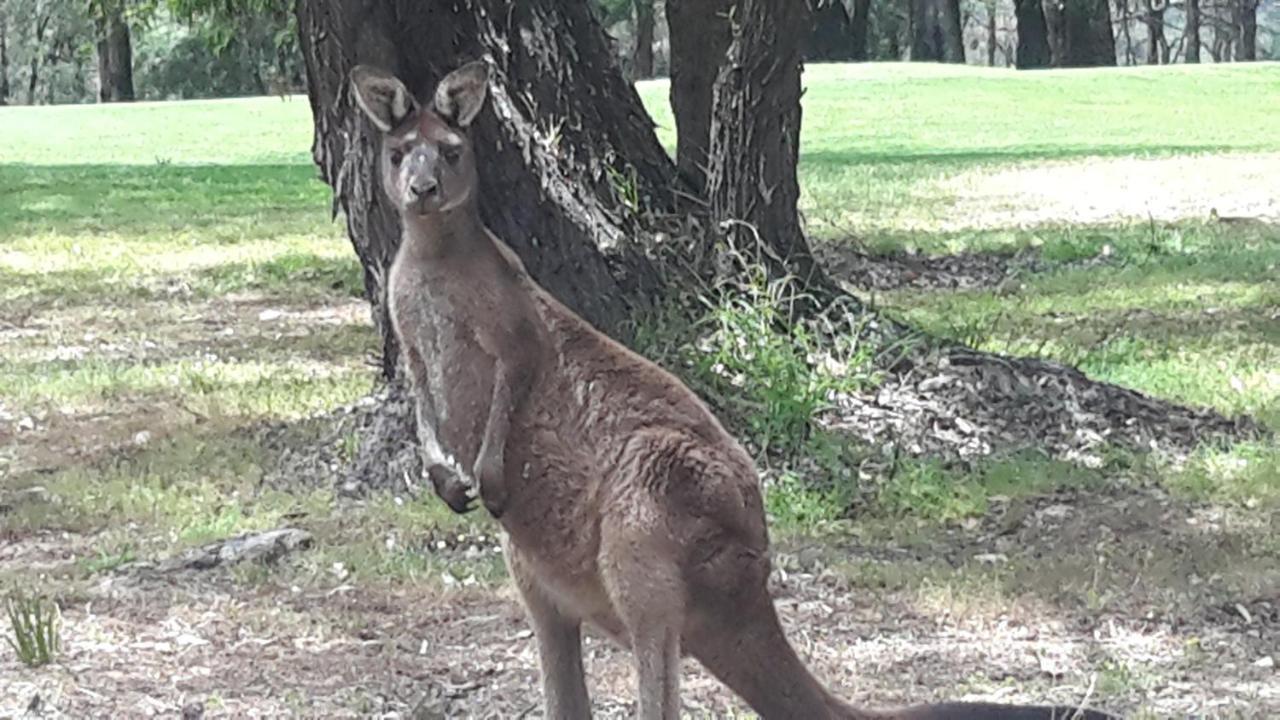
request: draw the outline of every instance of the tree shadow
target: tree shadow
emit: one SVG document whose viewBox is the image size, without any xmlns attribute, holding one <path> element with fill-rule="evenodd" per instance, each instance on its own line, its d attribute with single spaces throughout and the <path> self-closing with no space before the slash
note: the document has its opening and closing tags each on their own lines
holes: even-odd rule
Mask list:
<svg viewBox="0 0 1280 720">
<path fill-rule="evenodd" d="M 330 219 L 328 212 L 329 189 L 318 180 L 311 165 L 80 165 L 0 164 L 0 239 L 0 243 L 38 233 L 70 234 L 123 233 L 166 241 L 171 233 L 231 226 L 234 231 L 209 235 L 207 241 L 232 241 L 249 237 L 262 237 L 287 232 L 312 232 Z"/>
</svg>

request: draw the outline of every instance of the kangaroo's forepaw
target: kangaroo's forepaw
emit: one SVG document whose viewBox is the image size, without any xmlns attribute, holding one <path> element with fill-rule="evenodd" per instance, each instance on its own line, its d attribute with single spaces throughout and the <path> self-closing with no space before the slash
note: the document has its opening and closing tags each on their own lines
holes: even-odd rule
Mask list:
<svg viewBox="0 0 1280 720">
<path fill-rule="evenodd" d="M 452 511 L 458 514 L 464 514 L 476 509 L 477 489 L 465 482 L 454 472 L 444 465 L 436 464 L 427 469 L 427 474 L 438 497 L 440 497 Z"/>
</svg>

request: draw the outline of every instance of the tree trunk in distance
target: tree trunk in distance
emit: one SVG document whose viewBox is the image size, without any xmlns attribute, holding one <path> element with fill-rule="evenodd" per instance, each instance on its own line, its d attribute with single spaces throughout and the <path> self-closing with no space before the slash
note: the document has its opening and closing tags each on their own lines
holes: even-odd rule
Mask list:
<svg viewBox="0 0 1280 720">
<path fill-rule="evenodd" d="M 964 63 L 964 51 L 959 4 L 959 0 L 910 0 L 911 51 L 910 60 L 915 61 L 936 61 L 954 63 Z"/>
<path fill-rule="evenodd" d="M 132 75 L 132 49 L 130 29 L 122 17 L 122 8 L 118 8 L 97 22 L 97 46 L 99 89 L 99 101 L 104 103 L 133 101 L 135 97 Z"/>
<path fill-rule="evenodd" d="M 869 35 L 871 0 L 854 0 L 852 14 L 850 18 L 851 54 L 851 60 L 861 62 L 870 60 L 869 45 Z"/>
<path fill-rule="evenodd" d="M 1236 61 L 1257 61 L 1257 18 L 1258 0 L 1237 0 L 1239 9 L 1238 34 Z"/>
<path fill-rule="evenodd" d="M 1044 12 L 1040 0 L 1015 0 L 1015 16 L 1017 36 L 1017 44 L 1015 56 L 1015 64 L 1018 69 L 1049 68 L 1051 61 L 1048 34 Z"/>
<path fill-rule="evenodd" d="M 8 104 L 8 99 L 10 91 L 9 78 L 9 61 L 7 49 L 7 35 L 8 27 L 7 16 L 0 10 L 0 106 L 4 106 Z"/>
<path fill-rule="evenodd" d="M 1162 49 L 1164 45 L 1164 11 L 1167 6 L 1164 0 L 1146 0 L 1147 6 L 1147 12 L 1146 21 L 1148 32 L 1146 51 L 1146 63 L 1152 65 L 1162 64 Z"/>
<path fill-rule="evenodd" d="M 654 55 L 653 51 L 655 18 L 653 0 L 634 0 L 635 21 L 636 25 L 635 44 L 632 59 L 632 66 L 634 79 L 645 79 L 653 76 Z"/>
<path fill-rule="evenodd" d="M 1051 64 L 1055 67 L 1083 67 L 1112 66 L 1116 65 L 1115 42 L 1112 27 L 1109 0 L 1043 0 L 1042 5 L 1047 27 L 1051 54 Z"/>
<path fill-rule="evenodd" d="M 700 192 L 705 188 L 705 171 L 710 140 L 712 107 L 712 89 L 730 41 L 729 10 L 731 0 L 666 0 L 665 9 L 670 37 L 670 98 L 677 131 L 677 166 L 680 176 Z"/>
<path fill-rule="evenodd" d="M 852 58 L 854 51 L 854 43 L 851 18 L 842 0 L 816 0 L 816 6 L 813 13 L 812 26 L 805 48 L 805 58 L 812 61 L 844 61 Z"/>
<path fill-rule="evenodd" d="M 1200 63 L 1200 5 L 1199 0 L 1186 0 L 1185 11 L 1185 39 L 1184 62 L 1189 63 Z"/>
<path fill-rule="evenodd" d="M 988 2 L 986 6 L 987 16 L 987 62 L 989 67 L 994 67 L 997 47 L 997 39 L 996 6 L 994 2 Z"/>
</svg>

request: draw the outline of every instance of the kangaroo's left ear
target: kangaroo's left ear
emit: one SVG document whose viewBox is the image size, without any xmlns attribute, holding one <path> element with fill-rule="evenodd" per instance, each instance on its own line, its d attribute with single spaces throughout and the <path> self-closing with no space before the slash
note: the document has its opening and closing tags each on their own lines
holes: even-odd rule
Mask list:
<svg viewBox="0 0 1280 720">
<path fill-rule="evenodd" d="M 487 65 L 482 61 L 477 60 L 459 67 L 443 78 L 437 87 L 434 98 L 434 110 L 444 119 L 459 128 L 466 128 L 480 111 L 486 98 L 489 73 Z"/>
</svg>

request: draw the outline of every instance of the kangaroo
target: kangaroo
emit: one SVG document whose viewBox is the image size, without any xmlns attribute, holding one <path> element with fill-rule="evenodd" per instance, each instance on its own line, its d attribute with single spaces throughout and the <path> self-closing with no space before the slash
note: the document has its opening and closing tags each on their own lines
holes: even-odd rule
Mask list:
<svg viewBox="0 0 1280 720">
<path fill-rule="evenodd" d="M 674 376 L 597 330 L 535 283 L 518 256 L 484 226 L 478 210 L 476 162 L 467 129 L 485 104 L 488 68 L 479 60 L 456 69 L 439 83 L 429 104 L 420 103 L 399 79 L 381 70 L 359 65 L 350 72 L 354 100 L 381 134 L 380 185 L 402 218 L 403 236 L 388 282 L 390 316 L 401 345 L 417 407 L 424 456 L 435 490 L 456 513 L 469 511 L 476 497 L 503 528 L 506 560 L 538 642 L 546 718 L 580 720 L 591 716 L 582 660 L 581 627 L 587 621 L 633 652 L 638 691 L 638 720 L 676 720 L 679 716 L 679 660 L 690 653 L 766 720 L 870 719 L 959 720 L 1107 719 L 1106 713 L 1065 708 L 956 703 L 877 711 L 857 709 L 832 695 L 805 667 L 784 634 L 767 587 L 771 564 L 760 483 L 752 460 L 701 400 Z"/>
</svg>

